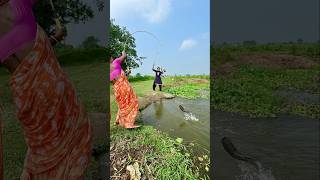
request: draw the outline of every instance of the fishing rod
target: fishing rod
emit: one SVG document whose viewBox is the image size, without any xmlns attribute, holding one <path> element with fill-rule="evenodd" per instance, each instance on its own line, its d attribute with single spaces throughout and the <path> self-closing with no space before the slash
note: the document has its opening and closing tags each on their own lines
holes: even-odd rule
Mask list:
<svg viewBox="0 0 320 180">
<path fill-rule="evenodd" d="M 145 33 L 151 35 L 151 37 L 153 37 L 159 44 L 157 45 L 161 44 L 159 38 L 158 40 L 157 36 L 150 32 L 145 30 L 137 30 L 130 34 L 131 33 L 129 33 L 133 38 L 133 34 L 140 33 Z M 126 48 L 128 45 L 128 41 L 130 37 L 128 37 L 125 41 L 123 48 L 123 52 L 125 52 Z M 130 71 L 130 68 L 128 68 L 128 64 L 126 59 L 125 62 L 127 68 L 126 71 Z M 156 58 L 159 53 L 157 48 L 156 53 Z M 142 62 L 143 61 L 139 60 L 140 64 L 142 64 Z"/>
<path fill-rule="evenodd" d="M 60 17 L 58 13 L 55 8 L 53 1 L 53 0 L 48 1 L 50 2 L 50 4 L 54 17 L 55 22 L 59 28 L 63 28 L 62 27 L 60 20 Z"/>
<path fill-rule="evenodd" d="M 49 0 L 50 5 L 53 13 L 54 18 L 53 18 L 57 27 L 60 29 L 63 29 L 63 25 L 62 25 L 60 16 L 55 8 L 53 1 L 54 0 Z M 65 43 L 65 38 L 64 40 L 64 45 Z"/>
</svg>

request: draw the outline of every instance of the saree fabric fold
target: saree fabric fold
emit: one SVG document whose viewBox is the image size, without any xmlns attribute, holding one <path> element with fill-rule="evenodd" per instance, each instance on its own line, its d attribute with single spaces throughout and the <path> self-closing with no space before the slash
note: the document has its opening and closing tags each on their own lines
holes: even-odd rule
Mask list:
<svg viewBox="0 0 320 180">
<path fill-rule="evenodd" d="M 84 174 L 89 162 L 91 154 L 91 144 L 92 130 L 89 119 L 76 95 L 74 88 L 59 64 L 57 58 L 46 34 L 40 26 L 38 26 L 35 44 L 32 50 L 21 62 L 13 74 L 10 80 L 10 84 L 17 110 L 17 117 L 22 125 L 27 146 L 27 150 L 21 179 L 26 180 L 75 180 L 84 179 Z"/>
<path fill-rule="evenodd" d="M 122 70 L 121 73 L 119 77 L 115 82 L 113 86 L 113 88 L 115 96 L 118 106 L 118 111 L 116 119 L 116 122 L 120 125 L 126 128 L 130 128 L 134 126 L 135 119 L 138 113 L 138 99 L 125 74 Z"/>
</svg>

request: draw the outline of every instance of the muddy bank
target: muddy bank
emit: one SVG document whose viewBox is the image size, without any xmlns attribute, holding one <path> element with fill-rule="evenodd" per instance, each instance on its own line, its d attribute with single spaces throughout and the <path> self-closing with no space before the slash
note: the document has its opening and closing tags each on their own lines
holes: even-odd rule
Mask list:
<svg viewBox="0 0 320 180">
<path fill-rule="evenodd" d="M 220 65 L 217 65 L 215 72 L 216 75 L 227 75 L 235 71 L 239 65 L 252 65 L 258 67 L 270 68 L 279 69 L 279 68 L 286 69 L 306 69 L 313 68 L 319 65 L 318 63 L 306 57 L 298 56 L 283 54 L 239 54 L 241 55 L 236 55 L 232 56 L 231 60 Z"/>
<path fill-rule="evenodd" d="M 277 68 L 296 69 L 305 69 L 312 68 L 318 64 L 312 60 L 308 58 L 300 56 L 289 55 L 281 54 L 250 54 L 246 55 L 240 55 L 239 58 L 239 62 L 243 64 L 255 65 L 257 66 L 269 68 Z"/>
<path fill-rule="evenodd" d="M 168 93 L 160 92 L 152 92 L 147 94 L 143 97 L 139 97 L 138 99 L 139 103 L 139 110 L 141 111 L 143 110 L 151 104 L 156 101 L 159 101 L 161 99 L 171 99 L 175 97 L 174 95 Z"/>
<path fill-rule="evenodd" d="M 175 98 L 175 96 L 171 94 L 163 92 L 155 91 L 154 92 L 150 92 L 145 95 L 142 97 L 138 97 L 139 111 L 141 111 L 145 109 L 145 108 L 151 104 L 156 101 L 159 101 L 161 99 L 170 99 Z M 115 100 L 114 96 L 111 96 L 110 101 L 110 102 L 115 101 Z"/>
</svg>

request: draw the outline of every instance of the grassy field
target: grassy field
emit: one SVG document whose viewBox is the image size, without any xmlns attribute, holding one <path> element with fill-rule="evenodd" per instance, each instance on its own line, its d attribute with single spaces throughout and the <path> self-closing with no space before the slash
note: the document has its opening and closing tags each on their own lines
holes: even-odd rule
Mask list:
<svg viewBox="0 0 320 180">
<path fill-rule="evenodd" d="M 65 51 L 61 50 L 59 52 L 59 60 L 75 87 L 80 98 L 88 112 L 107 112 L 106 99 L 106 78 L 105 74 L 106 74 L 104 49 L 93 49 L 89 50 L 77 49 Z M 15 110 L 10 89 L 8 85 L 8 81 L 11 75 L 2 68 L 0 68 L 0 102 L 2 107 L 4 108 L 2 114 L 1 112 L 2 118 L 3 133 L 2 133 L 4 152 L 4 179 L 19 179 L 21 173 L 26 151 L 26 147 L 21 126 L 15 115 Z M 97 163 L 93 159 L 87 174 L 86 179 L 94 179 L 97 175 Z"/>
<path fill-rule="evenodd" d="M 139 162 L 140 168 L 147 178 L 151 176 L 157 179 L 204 179 L 209 177 L 200 177 L 199 172 L 206 167 L 200 167 L 195 165 L 195 160 L 191 157 L 189 152 L 185 145 L 178 140 L 174 140 L 166 135 L 166 134 L 159 131 L 150 126 L 143 126 L 143 127 L 133 131 L 129 131 L 114 125 L 115 118 L 117 111 L 117 105 L 115 101 L 111 99 L 111 141 L 112 157 L 127 157 L 123 158 L 125 162 L 118 167 L 115 162 L 114 168 L 118 169 L 118 170 L 131 164 L 135 161 Z M 190 80 L 197 77 L 167 77 L 162 79 L 165 85 L 164 90 L 170 92 L 174 89 L 176 90 L 176 95 L 181 95 L 188 94 L 187 90 L 180 92 L 175 89 L 179 87 L 187 88 L 191 84 Z M 152 86 L 153 80 L 148 80 L 146 77 L 139 80 L 134 80 L 130 83 L 139 97 L 144 97 L 152 91 Z M 202 81 L 202 83 L 198 83 L 194 85 L 194 88 L 189 89 L 194 95 L 190 98 L 198 97 L 198 95 L 195 91 L 200 89 L 204 89 L 208 90 L 209 85 L 208 81 Z M 125 171 L 116 172 L 111 169 L 112 175 L 116 178 L 120 174 L 124 175 Z M 183 80 L 187 85 L 177 84 Z M 120 161 L 119 159 L 111 158 L 115 161 Z M 143 152 L 143 154 L 139 154 L 138 152 Z M 140 119 L 137 123 L 141 123 Z M 123 148 L 123 144 L 125 144 L 125 148 Z"/>
<path fill-rule="evenodd" d="M 274 44 L 247 46 L 241 45 L 225 45 L 212 48 L 212 61 L 214 68 L 216 74 L 212 83 L 212 104 L 215 109 L 231 112 L 237 112 L 254 117 L 273 117 L 280 113 L 291 114 L 316 118 L 320 117 L 320 108 L 319 104 L 303 102 L 292 102 L 286 97 L 276 96 L 275 91 L 288 91 L 288 90 L 316 95 L 320 95 L 319 66 L 319 44 L 313 43 L 282 43 L 278 44 Z"/>
</svg>

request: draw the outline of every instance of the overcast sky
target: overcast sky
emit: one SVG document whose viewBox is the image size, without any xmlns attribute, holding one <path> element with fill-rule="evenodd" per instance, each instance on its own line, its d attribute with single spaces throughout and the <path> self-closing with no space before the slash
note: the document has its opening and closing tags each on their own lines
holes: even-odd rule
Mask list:
<svg viewBox="0 0 320 180">
<path fill-rule="evenodd" d="M 107 37 L 107 20 L 109 16 L 109 9 L 106 5 L 103 11 L 98 11 L 95 0 L 81 0 L 85 2 L 90 6 L 91 6 L 94 12 L 94 18 L 89 20 L 85 23 L 73 24 L 72 23 L 67 25 L 68 32 L 69 36 L 65 39 L 67 44 L 71 44 L 77 46 L 81 44 L 86 37 L 90 36 L 94 36 L 100 40 L 100 44 L 105 46 L 106 45 Z"/>
<path fill-rule="evenodd" d="M 295 41 L 299 38 L 301 38 L 305 41 L 310 41 L 314 42 L 318 40 L 319 36 L 318 32 L 319 28 L 319 0 L 211 0 L 211 41 L 214 37 L 217 43 L 226 42 L 240 42 L 246 40 L 254 40 L 261 43 L 270 42 Z"/>
</svg>

